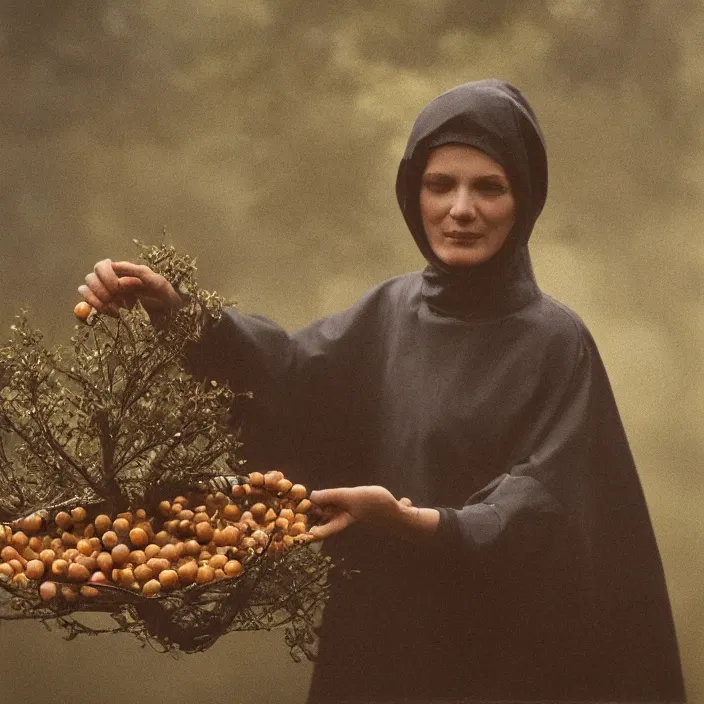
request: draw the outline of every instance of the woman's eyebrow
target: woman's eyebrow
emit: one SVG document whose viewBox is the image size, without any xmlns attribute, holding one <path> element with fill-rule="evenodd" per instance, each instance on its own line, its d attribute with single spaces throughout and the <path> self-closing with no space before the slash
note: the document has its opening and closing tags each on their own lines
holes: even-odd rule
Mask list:
<svg viewBox="0 0 704 704">
<path fill-rule="evenodd" d="M 450 174 L 443 172 L 427 172 L 423 174 L 423 178 L 431 178 L 429 179 L 438 178 L 444 178 L 449 179 L 454 178 Z"/>
</svg>

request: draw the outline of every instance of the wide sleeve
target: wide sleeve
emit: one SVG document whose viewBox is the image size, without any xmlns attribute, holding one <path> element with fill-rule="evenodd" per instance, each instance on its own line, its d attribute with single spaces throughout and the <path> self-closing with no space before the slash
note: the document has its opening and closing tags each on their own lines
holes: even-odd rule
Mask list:
<svg viewBox="0 0 704 704">
<path fill-rule="evenodd" d="M 445 544 L 460 542 L 460 553 L 468 560 L 481 560 L 504 559 L 508 550 L 514 560 L 523 560 L 552 547 L 555 534 L 572 522 L 579 522 L 580 504 L 590 480 L 589 450 L 593 408 L 592 365 L 591 352 L 583 343 L 578 349 L 571 374 L 552 405 L 551 412 L 540 415 L 522 447 L 516 449 L 517 461 L 480 490 L 468 497 L 462 509 L 440 507 L 439 539 Z M 622 449 L 629 455 L 627 445 Z"/>
<path fill-rule="evenodd" d="M 530 571 L 539 619 L 547 621 L 563 619 L 565 626 L 580 633 L 574 661 L 579 662 L 583 652 L 591 651 L 599 654 L 592 685 L 628 701 L 684 701 L 679 655 L 663 568 L 640 482 L 604 366 L 588 330 L 581 329 L 581 347 L 569 381 L 553 411 L 520 451 L 521 460 L 472 496 L 461 509 L 441 508 L 440 538 L 453 547 L 469 571 L 488 575 L 492 590 L 512 578 L 524 590 Z"/>
<path fill-rule="evenodd" d="M 292 398 L 291 385 L 292 371 L 296 365 L 298 346 L 282 327 L 262 316 L 245 314 L 233 308 L 226 308 L 219 319 L 210 321 L 205 327 L 200 340 L 188 347 L 185 363 L 193 377 L 225 383 L 237 394 L 231 410 L 233 428 L 238 429 L 240 439 L 243 443 L 243 454 L 249 464 L 249 470 L 270 468 L 283 463 L 289 443 Z"/>
</svg>

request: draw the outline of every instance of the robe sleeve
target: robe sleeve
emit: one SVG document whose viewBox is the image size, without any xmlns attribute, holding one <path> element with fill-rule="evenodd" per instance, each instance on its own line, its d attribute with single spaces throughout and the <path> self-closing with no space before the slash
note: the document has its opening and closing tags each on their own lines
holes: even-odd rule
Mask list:
<svg viewBox="0 0 704 704">
<path fill-rule="evenodd" d="M 520 454 L 525 458 L 470 497 L 461 509 L 442 508 L 437 538 L 455 555 L 460 554 L 469 574 L 488 575 L 493 589 L 513 578 L 524 589 L 530 571 L 537 594 L 543 594 L 541 618 L 559 618 L 551 612 L 558 601 L 572 605 L 557 612 L 570 629 L 579 629 L 583 649 L 600 653 L 600 662 L 593 681 L 606 684 L 604 691 L 623 694 L 624 700 L 684 701 L 678 651 L 664 573 L 647 506 L 606 372 L 588 330 L 581 328 L 582 344 L 569 382 L 544 428 L 536 428 L 533 443 Z"/>
<path fill-rule="evenodd" d="M 291 372 L 296 360 L 296 345 L 284 329 L 265 317 L 245 314 L 233 308 L 223 310 L 221 318 L 206 325 L 200 340 L 187 348 L 186 365 L 195 378 L 227 382 L 234 393 L 246 395 L 237 397 L 231 410 L 233 427 L 239 427 L 249 471 L 256 469 L 268 469 L 283 463 L 288 441 L 286 433 L 291 404 L 290 389 Z"/>
<path fill-rule="evenodd" d="M 531 434 L 533 445 L 519 450 L 522 459 L 467 499 L 462 509 L 440 508 L 439 538 L 443 543 L 459 541 L 461 554 L 470 559 L 491 559 L 492 553 L 510 550 L 514 558 L 527 558 L 548 548 L 553 541 L 555 533 L 573 521 L 578 520 L 580 496 L 590 481 L 589 448 L 592 409 L 591 378 L 591 355 L 583 344 L 578 351 L 571 375 L 552 414 Z"/>
</svg>

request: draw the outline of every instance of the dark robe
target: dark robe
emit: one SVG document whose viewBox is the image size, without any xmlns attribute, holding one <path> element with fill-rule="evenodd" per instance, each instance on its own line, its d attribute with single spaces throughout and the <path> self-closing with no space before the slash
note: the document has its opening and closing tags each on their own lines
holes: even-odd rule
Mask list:
<svg viewBox="0 0 704 704">
<path fill-rule="evenodd" d="M 229 310 L 189 355 L 194 373 L 228 380 L 236 390 L 252 389 L 255 397 L 246 417 L 245 447 L 253 467 L 277 466 L 314 488 L 378 484 L 418 505 L 440 509 L 438 533 L 413 545 L 358 523 L 325 543 L 328 552 L 358 574 L 336 576 L 321 630 L 320 654 L 313 677 L 310 701 L 510 700 L 523 701 L 684 701 L 678 651 L 662 567 L 643 494 L 605 370 L 591 335 L 576 313 L 538 290 L 526 243 L 545 198 L 547 180 L 542 142 L 533 114 L 516 90 L 495 81 L 464 85 L 433 102 L 419 118 L 400 169 L 396 192 L 410 228 L 429 263 L 428 270 L 386 280 L 350 308 L 290 335 L 267 319 Z M 478 146 L 504 166 L 517 196 L 517 222 L 506 244 L 494 258 L 469 273 L 448 270 L 431 254 L 418 223 L 417 188 L 427 149 L 449 141 Z"/>
</svg>

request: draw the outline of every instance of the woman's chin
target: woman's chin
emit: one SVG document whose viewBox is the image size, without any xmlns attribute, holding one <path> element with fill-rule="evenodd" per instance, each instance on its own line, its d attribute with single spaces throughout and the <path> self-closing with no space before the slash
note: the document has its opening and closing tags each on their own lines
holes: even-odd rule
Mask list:
<svg viewBox="0 0 704 704">
<path fill-rule="evenodd" d="M 484 248 L 453 248 L 449 250 L 445 249 L 435 252 L 436 256 L 446 265 L 453 268 L 469 268 L 480 265 L 490 259 L 493 254 L 484 250 Z"/>
</svg>

